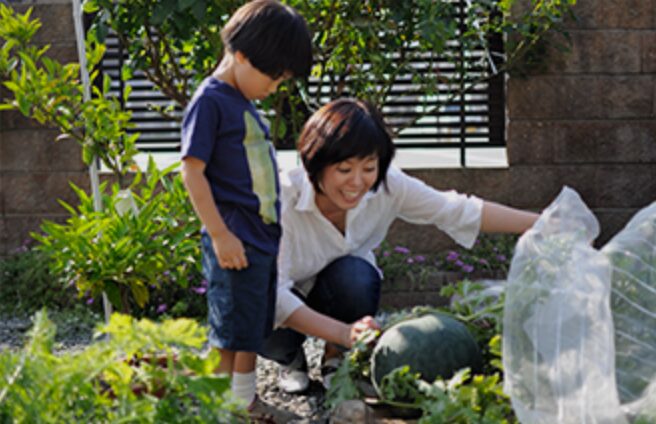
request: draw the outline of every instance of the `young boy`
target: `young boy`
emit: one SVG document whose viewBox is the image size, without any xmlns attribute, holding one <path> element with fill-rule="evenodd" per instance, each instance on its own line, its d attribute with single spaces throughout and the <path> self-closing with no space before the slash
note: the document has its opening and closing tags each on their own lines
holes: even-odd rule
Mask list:
<svg viewBox="0 0 656 424">
<path fill-rule="evenodd" d="M 233 392 L 249 404 L 249 410 L 257 412 L 264 404 L 256 398 L 255 360 L 264 339 L 272 332 L 276 300 L 276 261 L 281 233 L 278 172 L 268 129 L 251 101 L 264 98 L 275 92 L 282 80 L 293 77 L 306 77 L 310 72 L 312 56 L 310 35 L 305 20 L 293 9 L 275 0 L 254 0 L 238 9 L 220 33 L 226 50 L 217 70 L 200 85 L 186 109 L 182 129 L 182 176 L 195 210 L 203 224 L 202 237 L 203 271 L 209 283 L 208 298 L 209 343 L 220 350 L 221 358 L 219 372 L 231 373 Z"/>
</svg>

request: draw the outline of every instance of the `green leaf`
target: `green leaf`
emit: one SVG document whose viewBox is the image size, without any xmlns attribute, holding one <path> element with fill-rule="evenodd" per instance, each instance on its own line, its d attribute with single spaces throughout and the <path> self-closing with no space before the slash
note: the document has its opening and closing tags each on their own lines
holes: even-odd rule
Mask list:
<svg viewBox="0 0 656 424">
<path fill-rule="evenodd" d="M 105 294 L 106 292 L 107 297 L 114 308 L 118 310 L 122 310 L 123 308 L 120 291 L 118 285 L 111 281 L 104 284 L 104 288 Z"/>
<path fill-rule="evenodd" d="M 156 4 L 151 17 L 151 23 L 154 25 L 161 25 L 165 20 L 168 17 L 175 11 L 177 0 L 159 0 Z"/>
<path fill-rule="evenodd" d="M 95 156 L 90 145 L 84 145 L 82 151 L 82 157 L 83 161 L 86 165 L 90 165 L 94 159 Z"/>
<path fill-rule="evenodd" d="M 178 0 L 177 6 L 177 10 L 180 11 L 182 11 L 196 4 L 197 2 L 197 0 Z"/>
<path fill-rule="evenodd" d="M 130 284 L 130 288 L 135 300 L 139 307 L 144 308 L 149 299 L 149 292 L 147 287 L 141 282 L 134 281 Z"/>
<path fill-rule="evenodd" d="M 206 13 L 207 9 L 206 1 L 204 0 L 196 0 L 193 5 L 191 11 L 193 15 L 197 20 L 202 21 L 203 18 Z"/>
<path fill-rule="evenodd" d="M 95 12 L 99 10 L 99 6 L 96 0 L 84 0 L 82 5 L 82 9 L 85 13 L 90 14 Z"/>
</svg>

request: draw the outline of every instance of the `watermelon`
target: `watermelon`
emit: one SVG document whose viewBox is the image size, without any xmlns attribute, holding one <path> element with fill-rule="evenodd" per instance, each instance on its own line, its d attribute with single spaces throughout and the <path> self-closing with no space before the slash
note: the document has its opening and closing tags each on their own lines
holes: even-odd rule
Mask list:
<svg viewBox="0 0 656 424">
<path fill-rule="evenodd" d="M 371 357 L 371 370 L 372 382 L 377 389 L 380 385 L 383 377 L 396 368 L 407 365 L 412 373 L 419 373 L 422 379 L 431 383 L 438 377 L 448 379 L 457 371 L 468 366 L 474 372 L 480 371 L 482 364 L 481 352 L 478 345 L 463 323 L 443 314 L 431 313 L 418 318 L 414 318 L 395 324 L 382 334 L 375 347 Z"/>
</svg>

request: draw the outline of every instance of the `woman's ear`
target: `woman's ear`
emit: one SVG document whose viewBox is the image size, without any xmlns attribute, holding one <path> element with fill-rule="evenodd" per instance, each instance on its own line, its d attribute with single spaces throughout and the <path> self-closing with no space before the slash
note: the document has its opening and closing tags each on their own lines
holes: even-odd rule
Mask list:
<svg viewBox="0 0 656 424">
<path fill-rule="evenodd" d="M 240 51 L 239 50 L 234 53 L 234 57 L 238 64 L 243 64 L 248 61 L 247 57 Z"/>
</svg>

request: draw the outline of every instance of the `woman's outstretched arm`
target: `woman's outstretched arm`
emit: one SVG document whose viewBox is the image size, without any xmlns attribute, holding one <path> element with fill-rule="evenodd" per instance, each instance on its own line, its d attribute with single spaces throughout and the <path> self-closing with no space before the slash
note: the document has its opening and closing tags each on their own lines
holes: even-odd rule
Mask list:
<svg viewBox="0 0 656 424">
<path fill-rule="evenodd" d="M 539 217 L 538 214 L 528 211 L 520 210 L 496 203 L 487 201 L 484 201 L 482 211 L 480 232 L 493 233 L 522 233 L 531 227 Z"/>
<path fill-rule="evenodd" d="M 371 316 L 366 316 L 351 324 L 346 324 L 316 311 L 305 305 L 302 305 L 291 314 L 284 323 L 285 326 L 307 335 L 317 337 L 325 340 L 349 348 L 366 329 L 378 329 L 379 327 L 375 320 Z"/>
</svg>

